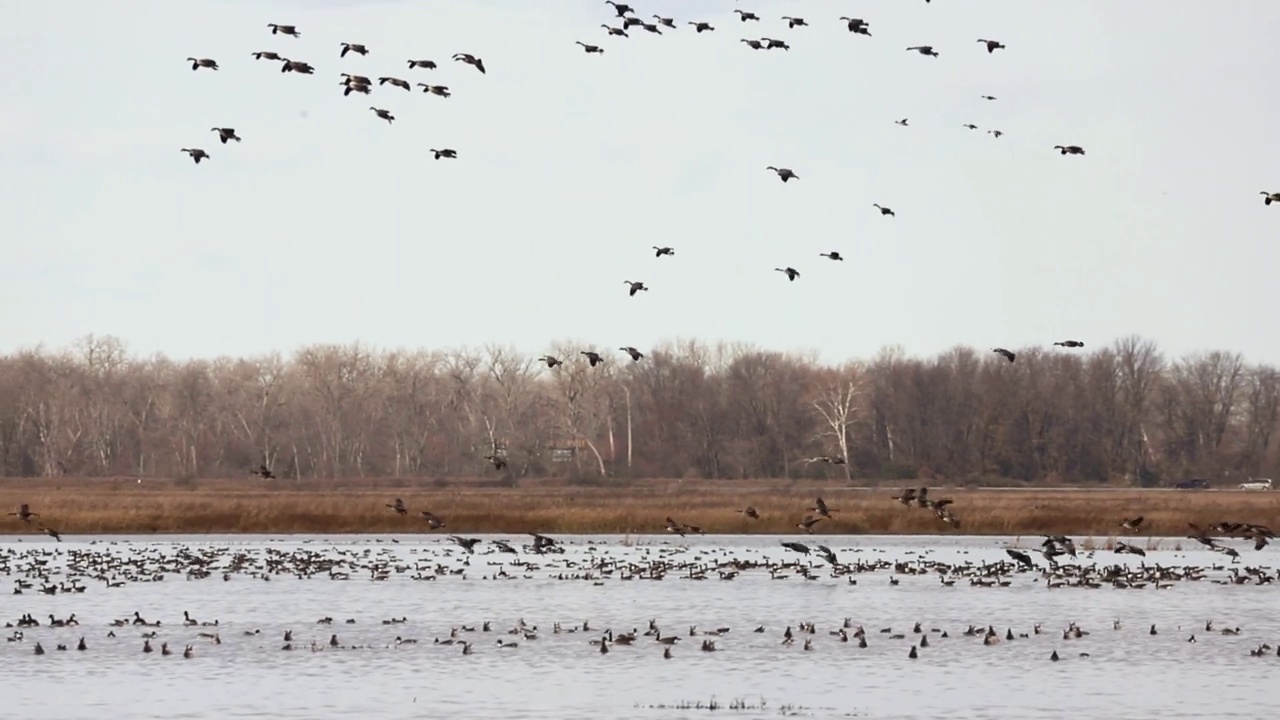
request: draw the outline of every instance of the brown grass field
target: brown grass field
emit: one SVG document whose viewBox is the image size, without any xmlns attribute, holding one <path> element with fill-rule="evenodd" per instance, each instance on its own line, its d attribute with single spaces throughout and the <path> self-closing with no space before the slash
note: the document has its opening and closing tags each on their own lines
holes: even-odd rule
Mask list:
<svg viewBox="0 0 1280 720">
<path fill-rule="evenodd" d="M 665 517 L 701 527 L 709 534 L 801 534 L 796 525 L 820 495 L 833 510 L 834 519 L 817 524 L 815 536 L 833 534 L 1120 535 L 1120 520 L 1141 515 L 1147 519 L 1138 536 L 1186 536 L 1188 521 L 1203 525 L 1226 520 L 1280 526 L 1280 493 L 1229 490 L 1191 491 L 1111 489 L 973 489 L 932 487 L 931 498 L 953 497 L 952 511 L 963 525 L 953 530 L 922 508 L 905 507 L 892 499 L 900 487 L 848 488 L 833 482 L 758 483 L 657 480 L 623 482 L 613 486 L 576 486 L 535 481 L 516 487 L 498 487 L 491 481 L 433 481 L 373 480 L 299 483 L 251 479 L 180 481 L 157 479 L 0 479 L 0 508 L 12 513 L 24 502 L 41 516 L 28 524 L 10 516 L 0 517 L 0 533 L 37 533 L 42 523 L 65 534 L 338 533 L 431 533 L 417 511 L 428 510 L 446 519 L 447 527 L 434 533 L 578 533 L 638 534 L 665 533 Z M 411 512 L 402 518 L 384 505 L 402 497 Z M 763 517 L 753 522 L 734 511 L 751 504 Z"/>
</svg>

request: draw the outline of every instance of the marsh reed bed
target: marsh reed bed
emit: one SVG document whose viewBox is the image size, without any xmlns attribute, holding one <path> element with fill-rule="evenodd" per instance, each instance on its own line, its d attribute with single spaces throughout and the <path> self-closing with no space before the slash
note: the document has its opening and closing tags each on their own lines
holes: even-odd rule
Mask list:
<svg viewBox="0 0 1280 720">
<path fill-rule="evenodd" d="M 1036 535 L 1043 533 L 1100 536 L 1118 535 L 1121 519 L 1143 515 L 1146 520 L 1140 536 L 1183 536 L 1189 521 L 1204 525 L 1229 520 L 1280 526 L 1280 494 L 1268 492 L 1105 489 L 967 489 L 932 485 L 931 498 L 953 497 L 952 509 L 962 525 L 952 530 L 927 510 L 893 500 L 902 487 L 848 488 L 835 483 L 647 480 L 605 485 L 577 486 L 536 481 L 510 487 L 483 480 L 409 482 L 390 479 L 298 483 L 241 479 L 204 480 L 42 478 L 38 479 L 0 479 L 0 507 L 10 513 L 26 502 L 41 516 L 28 525 L 11 516 L 0 518 L 0 533 L 33 533 L 41 522 L 66 534 L 227 533 L 508 533 L 639 534 L 664 533 L 666 517 L 697 526 L 710 534 L 800 534 L 796 525 L 820 495 L 833 510 L 833 519 L 814 526 L 815 535 L 847 534 Z M 425 509 L 445 519 L 447 527 L 432 532 L 418 514 Z M 385 506 L 401 497 L 411 512 L 401 517 Z M 751 521 L 735 511 L 755 506 L 762 518 Z"/>
</svg>

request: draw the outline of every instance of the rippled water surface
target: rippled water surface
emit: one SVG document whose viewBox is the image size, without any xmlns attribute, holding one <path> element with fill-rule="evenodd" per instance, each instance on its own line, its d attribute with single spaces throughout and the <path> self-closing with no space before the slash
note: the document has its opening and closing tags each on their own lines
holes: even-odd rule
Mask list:
<svg viewBox="0 0 1280 720">
<path fill-rule="evenodd" d="M 0 574 L 33 584 L 19 594 L 0 593 L 0 617 L 12 623 L 28 612 L 42 623 L 0 647 L 5 717 L 80 718 L 401 718 L 416 717 L 577 719 L 735 717 L 1000 718 L 1256 718 L 1270 715 L 1269 689 L 1280 671 L 1276 650 L 1255 658 L 1249 651 L 1280 640 L 1280 596 L 1275 585 L 1215 583 L 1236 568 L 1271 564 L 1273 549 L 1241 548 L 1241 564 L 1211 551 L 1152 551 L 1146 564 L 1206 566 L 1205 579 L 1137 589 L 1049 587 L 1039 573 L 1009 573 L 1007 587 L 974 587 L 964 571 L 949 588 L 934 565 L 917 575 L 907 571 L 922 564 L 1002 562 L 1012 539 L 835 537 L 559 538 L 565 553 L 536 555 L 523 546 L 529 537 L 509 537 L 519 554 L 498 553 L 487 536 L 471 556 L 444 538 L 237 537 L 0 540 Z M 831 546 L 843 564 L 908 563 L 834 577 L 826 562 L 779 547 L 792 538 Z M 723 581 L 716 566 L 733 559 L 812 564 L 814 579 L 758 567 Z M 1139 566 L 1145 559 L 1084 550 L 1072 564 Z M 637 627 L 641 634 L 632 646 L 614 645 L 606 655 L 591 643 L 609 628 L 619 634 Z M 847 619 L 866 628 L 866 649 L 832 635 Z M 669 660 L 654 637 L 642 635 L 653 618 L 664 635 L 680 635 Z M 995 627 L 1002 641 L 991 645 L 962 632 L 970 625 Z M 664 580 L 642 579 L 640 570 L 660 561 L 669 564 Z M 816 631 L 782 645 L 783 631 L 813 622 Z M 161 627 L 110 626 L 136 612 Z M 456 636 L 473 644 L 469 656 L 456 644 L 435 644 L 463 625 Z M 74 612 L 79 627 L 49 627 L 49 614 L 63 620 Z M 1073 621 L 1090 634 L 1064 641 L 1063 630 Z M 313 576 L 300 580 L 301 553 L 309 553 Z M 143 653 L 143 633 L 155 631 L 154 653 Z M 907 656 L 923 635 L 930 639 L 915 660 Z M 535 637 L 510 634 L 522 618 Z M 85 591 L 40 593 L 49 583 Z M 197 621 L 218 626 L 184 626 L 184 610 Z M 292 650 L 284 650 L 284 631 L 293 630 Z M 716 652 L 700 651 L 704 639 L 714 640 Z M 717 638 L 700 633 L 730 627 Z M 89 649 L 74 649 L 82 634 Z M 48 578 L 32 575 L 37 562 Z M 1218 631 L 1240 626 L 1239 636 Z M 176 652 L 163 657 L 162 641 Z"/>
</svg>

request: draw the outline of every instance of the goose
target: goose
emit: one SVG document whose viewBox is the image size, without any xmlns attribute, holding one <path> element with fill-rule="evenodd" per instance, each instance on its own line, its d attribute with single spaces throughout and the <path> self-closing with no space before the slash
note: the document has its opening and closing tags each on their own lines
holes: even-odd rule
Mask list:
<svg viewBox="0 0 1280 720">
<path fill-rule="evenodd" d="M 1054 342 L 1053 345 L 1069 348 L 1080 348 L 1084 347 L 1084 343 L 1077 340 L 1067 340 L 1063 341 Z"/>
<path fill-rule="evenodd" d="M 733 11 L 739 15 L 742 22 L 753 21 L 759 21 L 759 17 L 752 12 L 736 9 Z"/>
<path fill-rule="evenodd" d="M 548 368 L 554 368 L 564 363 L 561 360 L 551 355 L 545 355 L 537 358 L 537 360 L 544 363 Z"/>
<path fill-rule="evenodd" d="M 468 53 L 458 53 L 453 56 L 454 61 L 461 61 L 477 68 L 482 74 L 486 74 L 486 72 L 482 59 Z"/>
<path fill-rule="evenodd" d="M 379 77 L 378 84 L 381 85 L 389 83 L 394 86 L 399 87 L 407 91 L 411 91 L 411 87 L 409 83 L 402 79 L 390 76 L 385 76 L 383 77 Z"/>
<path fill-rule="evenodd" d="M 587 357 L 590 367 L 595 367 L 604 362 L 604 358 L 594 351 L 581 351 L 580 354 Z"/>
<path fill-rule="evenodd" d="M 624 28 L 620 28 L 612 27 L 606 24 L 602 24 L 601 27 L 605 28 L 610 36 L 630 37 L 629 36 Z"/>
<path fill-rule="evenodd" d="M 444 158 L 453 159 L 457 159 L 457 153 L 454 149 L 445 148 L 443 149 L 429 149 L 434 154 L 434 158 L 437 160 Z"/>
<path fill-rule="evenodd" d="M 417 60 L 411 59 L 407 61 L 409 69 L 421 68 L 426 69 L 437 69 L 438 66 L 436 62 L 431 60 Z"/>
<path fill-rule="evenodd" d="M 789 51 L 790 47 L 787 43 L 781 40 L 766 38 L 761 38 L 762 41 L 766 43 L 766 49 L 781 49 Z"/>
<path fill-rule="evenodd" d="M 841 17 L 840 20 L 846 22 L 848 31 L 852 33 L 861 34 L 871 36 L 868 23 L 864 19 L 857 18 Z"/>
<path fill-rule="evenodd" d="M 686 531 L 685 526 L 675 521 L 669 516 L 665 520 L 665 528 L 667 532 L 680 535 L 681 537 L 685 537 Z"/>
<path fill-rule="evenodd" d="M 746 508 L 736 511 L 745 517 L 750 519 L 759 520 L 760 516 L 756 508 L 752 506 L 747 506 Z"/>
<path fill-rule="evenodd" d="M 811 551 L 809 547 L 803 543 L 791 541 L 793 542 L 782 542 L 781 546 L 789 550 L 802 554 L 808 555 Z"/>
<path fill-rule="evenodd" d="M 657 246 L 651 246 L 655 251 L 655 257 L 659 258 L 665 255 L 674 256 L 675 252 L 673 248 L 665 246 L 661 247 Z"/>
<path fill-rule="evenodd" d="M 800 276 L 800 272 L 790 267 L 784 268 L 776 268 L 773 270 L 784 273 L 787 276 L 789 281 L 793 281 Z"/>
<path fill-rule="evenodd" d="M 837 251 L 833 251 L 825 253 L 818 254 L 822 257 L 826 257 L 833 261 L 843 261 L 844 257 Z"/>
<path fill-rule="evenodd" d="M 989 95 L 981 95 L 980 98 L 981 99 L 989 101 L 993 101 L 997 99 L 995 96 Z"/>
<path fill-rule="evenodd" d="M 630 285 L 629 296 L 634 296 L 641 291 L 647 291 L 650 289 L 641 281 L 631 281 L 627 280 L 623 283 Z"/>
<path fill-rule="evenodd" d="M 661 35 L 662 33 L 656 24 L 650 23 L 640 22 L 636 24 L 638 24 L 645 30 L 651 33 Z"/>
<path fill-rule="evenodd" d="M 300 32 L 292 25 L 286 25 L 271 23 L 266 24 L 272 29 L 272 34 L 283 34 L 292 36 L 296 38 L 300 38 Z"/>
<path fill-rule="evenodd" d="M 1053 148 L 1059 150 L 1061 155 L 1085 155 L 1085 151 L 1082 147 L 1074 145 L 1069 145 L 1065 146 L 1061 145 L 1055 145 Z"/>
<path fill-rule="evenodd" d="M 184 649 L 183 654 L 183 659 L 190 659 L 194 656 L 194 652 L 193 645 L 187 644 Z"/>
<path fill-rule="evenodd" d="M 1274 202 L 1280 202 L 1280 192 L 1273 192 L 1261 191 L 1261 193 L 1264 197 L 1264 204 L 1268 206 Z M 1080 154 L 1084 154 L 1082 150 Z"/>
<path fill-rule="evenodd" d="M 395 118 L 388 110 L 378 108 L 371 106 L 370 109 L 380 118 L 386 120 L 390 124 L 392 124 Z"/>
<path fill-rule="evenodd" d="M 636 348 L 631 346 L 619 347 L 619 351 L 626 352 L 634 362 L 638 362 L 646 356 Z"/>
<path fill-rule="evenodd" d="M 35 517 L 39 517 L 39 514 L 32 512 L 28 503 L 24 503 L 19 506 L 18 512 L 6 513 L 10 516 L 15 516 L 25 522 L 30 522 L 31 518 Z"/>
<path fill-rule="evenodd" d="M 1001 130 L 988 130 L 987 133 L 992 135 L 994 139 L 998 139 L 1004 134 Z"/>
<path fill-rule="evenodd" d="M 495 470 L 502 471 L 507 467 L 508 463 L 503 457 L 495 454 L 484 455 L 483 458 L 489 461 L 494 466 Z"/>
<path fill-rule="evenodd" d="M 1029 554 L 1012 548 L 1006 548 L 1005 550 L 1008 556 L 1024 567 L 1030 568 L 1034 568 L 1035 564 Z"/>
<path fill-rule="evenodd" d="M 417 86 L 422 87 L 424 93 L 434 94 L 438 96 L 446 98 L 451 97 L 451 92 L 448 86 L 438 85 L 432 85 L 421 83 L 417 83 Z"/>
<path fill-rule="evenodd" d="M 252 56 L 257 60 L 267 59 L 268 60 L 278 61 L 283 59 L 278 53 L 271 51 L 252 52 Z"/>
<path fill-rule="evenodd" d="M 428 528 L 432 530 L 444 528 L 446 524 L 444 519 L 428 511 L 421 511 L 420 516 L 428 523 Z"/>
<path fill-rule="evenodd" d="M 673 18 L 667 17 L 663 17 L 656 14 L 651 16 L 658 21 L 660 25 L 673 29 L 676 29 L 677 27 Z"/>
<path fill-rule="evenodd" d="M 824 500 L 820 497 L 818 497 L 815 502 L 815 506 L 807 509 L 811 511 L 817 512 L 820 517 L 828 519 L 832 519 L 831 511 L 839 511 L 839 508 L 832 509 L 828 507 Z"/>
<path fill-rule="evenodd" d="M 192 71 L 198 70 L 201 67 L 209 68 L 216 71 L 220 69 L 215 59 L 203 58 L 198 59 L 190 56 L 187 61 L 192 63 Z"/>
<path fill-rule="evenodd" d="M 345 57 L 350 52 L 354 52 L 359 54 L 362 56 L 366 56 L 369 52 L 364 44 L 341 42 L 342 49 L 340 53 L 340 57 Z"/>
<path fill-rule="evenodd" d="M 975 125 L 971 123 L 968 123 L 961 126 L 963 127 L 970 130 L 975 130 L 980 129 Z"/>
<path fill-rule="evenodd" d="M 401 498 L 395 498 L 393 503 L 385 504 L 385 507 L 390 508 L 399 515 L 403 516 L 407 514 L 407 507 Z"/>
<path fill-rule="evenodd" d="M 261 464 L 249 473 L 263 479 L 273 479 L 277 477 L 273 473 L 265 464 Z"/>
<path fill-rule="evenodd" d="M 1146 553 L 1144 549 L 1122 542 L 1117 542 L 1114 551 L 1118 554 L 1132 554 L 1145 557 Z"/>
<path fill-rule="evenodd" d="M 615 0 L 605 0 L 605 4 L 612 5 L 618 17 L 622 17 L 629 13 L 634 13 L 634 9 L 628 4 L 616 2 Z"/>
<path fill-rule="evenodd" d="M 790 29 L 803 26 L 807 28 L 808 24 L 804 18 L 787 16 L 781 16 L 783 20 L 787 21 L 789 30 Z"/>
<path fill-rule="evenodd" d="M 765 48 L 764 44 L 761 40 L 747 39 L 741 39 L 740 42 L 745 43 L 751 48 L 755 50 L 760 50 Z"/>
<path fill-rule="evenodd" d="M 923 46 L 915 46 L 906 48 L 907 51 L 915 51 L 920 54 L 934 57 L 938 57 L 939 55 L 930 44 Z"/>
<path fill-rule="evenodd" d="M 314 74 L 314 67 L 307 63 L 300 61 L 291 60 L 286 58 L 283 61 L 281 73 L 292 72 L 303 74 Z"/>
<path fill-rule="evenodd" d="M 714 31 L 715 29 L 710 23 L 704 22 L 691 22 L 693 21 L 687 23 L 694 26 L 697 33 L 701 33 L 707 31 Z"/>
<path fill-rule="evenodd" d="M 816 517 L 807 515 L 795 526 L 800 529 L 811 535 L 812 533 L 812 527 L 823 519 L 822 517 Z"/>
<path fill-rule="evenodd" d="M 798 176 L 790 169 L 785 167 L 781 168 L 772 166 L 768 166 L 766 169 L 775 172 L 782 182 L 786 182 L 792 179 L 798 179 Z"/>
<path fill-rule="evenodd" d="M 603 54 L 604 50 L 599 46 L 585 43 L 581 41 L 577 41 L 576 44 L 581 45 L 587 54 Z"/>
<path fill-rule="evenodd" d="M 994 53 L 995 50 L 1000 49 L 1004 49 L 1007 47 L 1002 43 L 996 40 L 978 39 L 977 42 L 985 44 L 989 54 Z"/>
<path fill-rule="evenodd" d="M 898 125 L 905 127 L 909 126 L 907 117 L 902 119 L 893 121 Z"/>
<path fill-rule="evenodd" d="M 1013 363 L 1016 359 L 1016 354 L 1004 348 L 993 348 L 992 352 L 1000 355 L 1005 358 L 1008 362 Z"/>
<path fill-rule="evenodd" d="M 353 84 L 372 85 L 373 83 L 370 78 L 360 75 L 355 75 L 347 73 L 342 73 L 340 74 L 343 79 L 342 84 Z"/>
<path fill-rule="evenodd" d="M 343 96 L 349 96 L 352 92 L 356 92 L 368 95 L 372 90 L 372 86 L 366 83 L 349 80 L 345 80 L 339 83 L 344 86 Z"/>
<path fill-rule="evenodd" d="M 883 216 L 887 216 L 896 217 L 895 212 L 891 208 L 879 205 L 880 204 L 873 203 L 873 207 L 877 208 Z"/>
<path fill-rule="evenodd" d="M 461 547 L 469 553 L 467 554 L 474 554 L 474 547 L 478 544 L 482 542 L 482 538 L 467 538 L 455 535 L 451 535 L 448 539 Z"/>
<path fill-rule="evenodd" d="M 215 127 L 210 130 L 219 134 L 219 138 L 222 144 L 226 144 L 230 139 L 240 143 L 242 139 L 238 136 L 233 128 L 227 128 Z"/>
<path fill-rule="evenodd" d="M 814 462 L 829 464 L 842 465 L 846 464 L 846 459 L 841 457 L 821 456 L 818 456 L 802 460 L 807 464 L 816 463 Z M 816 510 L 816 508 L 809 508 L 812 510 Z M 819 497 L 819 502 L 821 505 L 821 500 Z"/>
<path fill-rule="evenodd" d="M 187 153 L 197 165 L 200 163 L 202 159 L 206 159 L 210 157 L 205 150 L 198 148 L 182 148 L 181 151 Z"/>
<path fill-rule="evenodd" d="M 1121 528 L 1128 531 L 1136 531 L 1141 526 L 1144 521 L 1144 516 L 1138 516 L 1132 519 L 1124 519 L 1120 525 Z"/>
</svg>

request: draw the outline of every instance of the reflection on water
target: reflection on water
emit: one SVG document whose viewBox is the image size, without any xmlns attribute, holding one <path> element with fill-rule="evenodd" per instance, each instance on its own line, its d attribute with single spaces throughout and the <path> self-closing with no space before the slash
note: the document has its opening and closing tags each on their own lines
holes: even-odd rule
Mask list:
<svg viewBox="0 0 1280 720">
<path fill-rule="evenodd" d="M 775 537 L 670 538 L 562 537 L 564 554 L 534 555 L 512 538 L 518 554 L 498 553 L 488 537 L 471 556 L 439 537 L 387 540 L 364 537 L 235 537 L 49 541 L 9 538 L 0 543 L 0 573 L 31 588 L 0 596 L 0 618 L 12 623 L 28 612 L 42 623 L 0 647 L 0 676 L 6 683 L 6 716 L 59 718 L 400 718 L 430 715 L 466 718 L 692 718 L 711 714 L 735 717 L 1004 718 L 1258 718 L 1269 712 L 1268 689 L 1280 656 L 1251 657 L 1250 651 L 1280 639 L 1275 585 L 1217 584 L 1231 573 L 1220 553 L 1153 551 L 1145 558 L 1082 551 L 1075 564 L 1206 566 L 1205 579 L 1132 589 L 1049 588 L 1037 573 L 1004 574 L 1008 587 L 974 587 L 963 572 L 949 588 L 935 569 L 908 575 L 891 564 L 1004 562 L 1009 538 L 793 537 L 830 546 L 845 564 L 889 561 L 890 567 L 834 577 L 823 560 L 786 551 Z M 812 564 L 811 577 L 750 567 L 728 582 L 715 569 L 734 559 Z M 633 646 L 615 643 L 605 655 L 593 643 L 607 630 L 640 632 Z M 866 648 L 833 635 L 847 618 L 865 629 Z M 664 634 L 682 636 L 666 660 L 662 644 L 644 633 L 652 618 Z M 990 645 L 963 630 L 993 625 L 1001 640 Z M 1269 563 L 1270 553 L 1247 550 L 1236 568 Z M 160 627 L 110 626 L 136 613 Z M 63 619 L 75 613 L 79 627 L 49 627 L 49 615 Z M 1062 631 L 1074 621 L 1089 634 L 1064 641 Z M 663 580 L 642 579 L 658 561 L 667 566 Z M 445 643 L 454 627 L 473 652 Z M 155 632 L 154 653 L 142 653 L 143 633 Z M 930 639 L 914 661 L 907 654 L 923 635 Z M 49 584 L 86 591 L 42 594 Z M 184 610 L 197 622 L 217 626 L 184 626 Z M 292 630 L 292 651 L 283 651 L 285 631 Z M 715 642 L 715 653 L 699 650 L 703 639 Z M 797 642 L 781 644 L 788 625 Z M 511 634 L 523 618 L 528 632 Z M 82 634 L 89 649 L 74 649 Z M 727 626 L 723 636 L 701 635 Z"/>
</svg>

